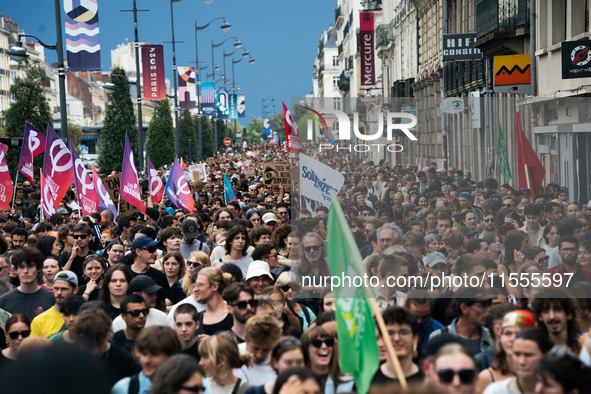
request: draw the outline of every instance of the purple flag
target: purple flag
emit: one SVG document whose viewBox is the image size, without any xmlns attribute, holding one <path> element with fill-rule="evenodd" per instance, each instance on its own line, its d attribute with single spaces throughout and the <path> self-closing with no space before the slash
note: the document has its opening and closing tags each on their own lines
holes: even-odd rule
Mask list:
<svg viewBox="0 0 591 394">
<path fill-rule="evenodd" d="M 134 161 L 134 157 L 128 137 L 126 132 L 125 139 L 125 145 L 120 188 L 120 198 L 128 202 L 132 205 L 141 210 L 145 215 L 145 207 L 142 201 L 141 195 L 141 191 L 138 180 L 138 176 Z"/>
<path fill-rule="evenodd" d="M 45 136 L 41 131 L 37 129 L 28 122 L 25 122 L 25 129 L 23 137 L 23 141 L 18 166 L 18 171 L 21 173 L 34 185 L 33 180 L 34 175 L 33 162 L 33 158 L 44 151 L 45 147 Z"/>
<path fill-rule="evenodd" d="M 98 211 L 99 198 L 95 191 L 95 187 L 86 170 L 85 166 L 77 154 L 70 141 L 70 149 L 72 157 L 72 161 L 74 169 L 76 197 L 84 215 L 89 215 Z"/>
<path fill-rule="evenodd" d="M 164 186 L 161 178 L 148 156 L 148 169 L 149 191 L 152 199 L 152 203 L 159 203 L 163 196 L 164 192 Z"/>
<path fill-rule="evenodd" d="M 45 151 L 43 170 L 47 186 L 51 193 L 53 200 L 53 204 L 56 209 L 74 180 L 74 174 L 72 170 L 72 166 L 71 153 L 63 141 L 59 137 L 49 125 L 47 127 Z"/>
<path fill-rule="evenodd" d="M 115 220 L 118 215 L 118 211 L 97 172 L 93 164 L 92 166 L 93 176 L 93 182 L 97 195 L 99 198 L 98 211 L 99 213 L 103 211 L 108 209 L 113 212 Z"/>
<path fill-rule="evenodd" d="M 195 208 L 195 202 L 191 194 L 191 192 L 179 163 L 178 158 L 176 158 L 169 176 L 165 189 L 166 194 L 176 207 L 192 212 Z"/>
</svg>

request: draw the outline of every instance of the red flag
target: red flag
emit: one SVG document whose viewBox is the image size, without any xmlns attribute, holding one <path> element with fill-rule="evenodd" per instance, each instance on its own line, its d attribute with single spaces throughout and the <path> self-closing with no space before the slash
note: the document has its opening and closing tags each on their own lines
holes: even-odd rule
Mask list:
<svg viewBox="0 0 591 394">
<path fill-rule="evenodd" d="M 141 189 L 139 185 L 137 172 L 134 161 L 134 157 L 128 137 L 126 132 L 125 139 L 124 157 L 120 185 L 120 198 L 128 202 L 132 205 L 141 210 L 145 214 L 146 207 L 144 205 L 142 200 Z"/>
<path fill-rule="evenodd" d="M 96 192 L 95 187 L 83 163 L 73 148 L 73 147 L 70 141 L 70 147 L 72 158 L 72 164 L 74 169 L 76 197 L 84 215 L 89 215 L 92 213 L 98 212 L 99 198 Z"/>
<path fill-rule="evenodd" d="M 51 190 L 46 182 L 45 176 L 40 168 L 40 176 L 41 198 L 41 203 L 43 214 L 48 222 L 52 215 L 56 213 L 56 210 L 53 203 L 53 198 Z"/>
<path fill-rule="evenodd" d="M 299 131 L 296 122 L 284 103 L 282 102 L 283 106 L 284 122 L 285 129 L 287 142 L 287 147 L 288 151 L 293 151 L 294 153 L 298 153 L 303 151 L 303 147 L 301 141 Z"/>
<path fill-rule="evenodd" d="M 51 192 L 54 207 L 58 207 L 64 196 L 74 180 L 74 175 L 72 169 L 71 153 L 63 141 L 59 137 L 49 125 L 47 127 L 45 153 L 44 160 L 43 171 L 47 185 Z"/>
<path fill-rule="evenodd" d="M 0 143 L 0 205 L 0 210 L 6 211 L 9 205 L 12 198 L 13 190 L 13 185 L 8 167 L 6 161 L 5 153 L 8 149 L 7 145 Z"/>
<path fill-rule="evenodd" d="M 518 172 L 518 189 L 527 188 L 531 191 L 532 201 L 533 202 L 534 196 L 540 192 L 546 171 L 521 128 L 520 116 L 519 112 L 516 112 L 516 129 Z"/>
<path fill-rule="evenodd" d="M 163 196 L 164 192 L 164 185 L 162 180 L 158 172 L 153 165 L 149 157 L 148 158 L 148 171 L 149 189 L 152 200 L 152 203 L 159 203 Z"/>
<path fill-rule="evenodd" d="M 33 180 L 34 173 L 33 168 L 33 158 L 43 152 L 45 148 L 45 135 L 39 130 L 32 126 L 29 122 L 25 122 L 25 128 L 22 145 L 18 168 L 19 172 L 22 174 L 34 185 Z"/>
</svg>

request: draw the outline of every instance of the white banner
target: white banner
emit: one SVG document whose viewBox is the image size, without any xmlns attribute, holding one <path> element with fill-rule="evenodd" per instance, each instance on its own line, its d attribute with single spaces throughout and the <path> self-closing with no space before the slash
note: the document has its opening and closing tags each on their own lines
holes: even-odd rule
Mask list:
<svg viewBox="0 0 591 394">
<path fill-rule="evenodd" d="M 207 180 L 206 165 L 205 163 L 199 163 L 201 164 L 193 165 L 189 166 L 189 170 L 192 182 L 198 179 L 199 179 L 204 182 L 208 181 Z"/>
<path fill-rule="evenodd" d="M 310 157 L 300 153 L 299 155 L 300 167 L 300 186 L 301 196 L 309 200 L 313 200 L 324 206 L 330 208 L 332 201 L 330 194 L 330 190 L 334 190 L 336 194 L 340 191 L 344 183 L 344 177 L 342 174 L 328 166 Z"/>
</svg>

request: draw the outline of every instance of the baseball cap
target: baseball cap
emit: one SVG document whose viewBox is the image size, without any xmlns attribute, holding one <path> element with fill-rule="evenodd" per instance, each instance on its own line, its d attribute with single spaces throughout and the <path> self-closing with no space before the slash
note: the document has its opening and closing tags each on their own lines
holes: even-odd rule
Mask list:
<svg viewBox="0 0 591 394">
<path fill-rule="evenodd" d="M 181 226 L 182 231 L 185 237 L 188 238 L 195 238 L 199 236 L 200 235 L 197 223 L 193 220 L 190 218 L 186 218 L 183 222 Z"/>
<path fill-rule="evenodd" d="M 141 236 L 132 241 L 131 248 L 132 253 L 135 249 L 139 248 L 148 247 L 158 246 L 158 242 L 154 240 L 147 236 Z"/>
<path fill-rule="evenodd" d="M 418 210 L 422 209 L 414 204 L 411 203 L 404 206 L 404 212 L 416 211 L 420 211 Z"/>
<path fill-rule="evenodd" d="M 273 221 L 277 222 L 277 217 L 274 213 L 270 212 L 266 213 L 262 216 L 262 221 L 266 224 Z"/>
<path fill-rule="evenodd" d="M 440 252 L 432 252 L 426 257 L 425 266 L 430 267 L 432 267 L 439 263 L 443 263 L 447 265 L 447 260 L 444 254 Z"/>
<path fill-rule="evenodd" d="M 439 168 L 435 171 L 438 173 L 443 173 L 445 174 L 447 172 L 445 168 Z"/>
<path fill-rule="evenodd" d="M 274 279 L 270 272 L 270 268 L 267 262 L 259 260 L 254 260 L 256 261 L 251 262 L 248 268 L 247 274 L 245 280 L 247 281 L 252 278 L 261 276 L 265 275 L 272 279 Z"/>
<path fill-rule="evenodd" d="M 62 270 L 55 275 L 54 280 L 54 281 L 58 280 L 62 280 L 68 282 L 72 284 L 76 287 L 78 287 L 78 279 L 77 275 L 73 272 L 69 270 Z"/>
<path fill-rule="evenodd" d="M 129 286 L 129 291 L 128 289 L 129 294 L 136 292 L 140 292 L 142 291 L 148 294 L 154 294 L 163 287 L 156 284 L 152 278 L 146 275 L 138 275 L 130 281 Z"/>
<path fill-rule="evenodd" d="M 522 329 L 526 328 L 535 327 L 535 318 L 534 314 L 528 311 L 524 310 L 515 310 L 504 315 L 502 322 L 501 328 L 512 327 L 518 327 Z"/>
<path fill-rule="evenodd" d="M 64 214 L 68 214 L 68 210 L 64 208 L 61 208 L 57 210 L 57 213 Z"/>
</svg>

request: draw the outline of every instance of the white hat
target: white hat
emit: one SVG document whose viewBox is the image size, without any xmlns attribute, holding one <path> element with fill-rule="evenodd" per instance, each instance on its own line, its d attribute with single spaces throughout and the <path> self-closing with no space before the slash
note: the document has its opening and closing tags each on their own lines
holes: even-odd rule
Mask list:
<svg viewBox="0 0 591 394">
<path fill-rule="evenodd" d="M 274 213 L 270 212 L 266 212 L 262 217 L 262 221 L 266 224 L 272 221 L 278 222 L 277 217 Z"/>
<path fill-rule="evenodd" d="M 274 279 L 270 272 L 270 268 L 268 263 L 260 260 L 256 260 L 251 262 L 248 268 L 247 274 L 245 280 L 247 281 L 252 278 L 261 276 L 266 275 L 272 280 Z"/>
</svg>

